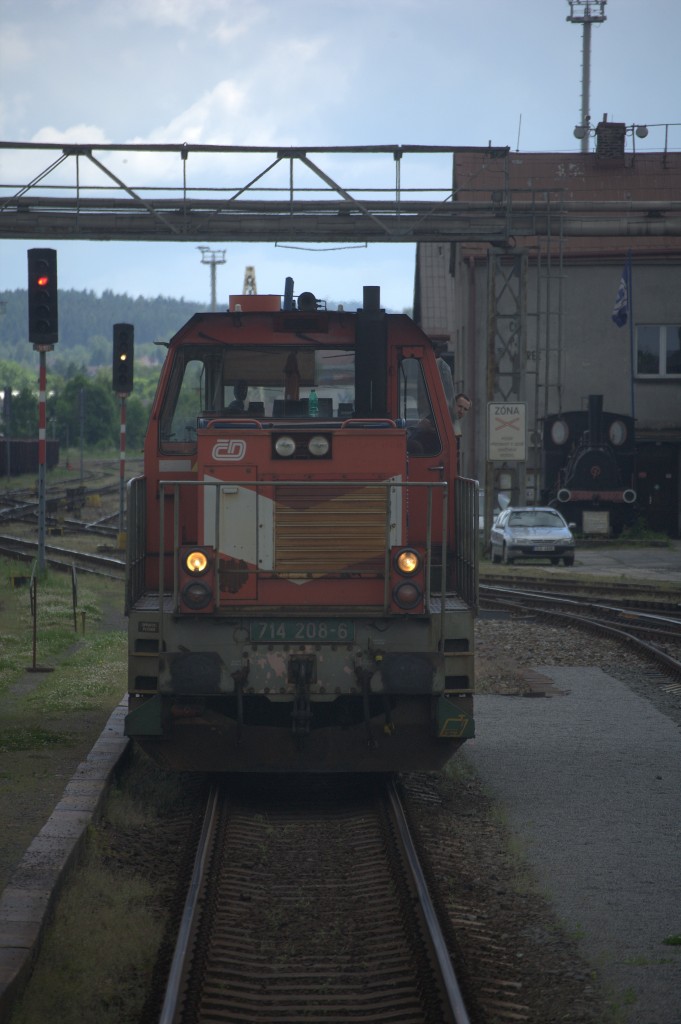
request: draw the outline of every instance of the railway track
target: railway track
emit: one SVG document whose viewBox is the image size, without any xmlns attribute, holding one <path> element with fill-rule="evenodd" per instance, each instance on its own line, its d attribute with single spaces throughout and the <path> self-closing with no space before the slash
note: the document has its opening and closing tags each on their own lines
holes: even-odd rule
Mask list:
<svg viewBox="0 0 681 1024">
<path fill-rule="evenodd" d="M 481 592 L 487 587 L 496 589 L 523 590 L 534 593 L 575 598 L 579 596 L 591 600 L 617 602 L 623 607 L 647 608 L 658 611 L 681 612 L 681 589 L 670 586 L 666 588 L 658 582 L 629 581 L 625 583 L 619 578 L 583 579 L 575 573 L 568 580 L 564 577 L 536 576 L 514 572 L 512 576 L 498 573 L 486 573 L 480 580 Z"/>
<path fill-rule="evenodd" d="M 45 545 L 46 562 L 51 568 L 70 572 L 75 564 L 78 571 L 91 573 L 122 581 L 125 577 L 125 560 L 105 555 L 64 548 L 50 545 Z M 35 561 L 38 553 L 38 542 L 11 535 L 1 534 L 0 539 L 0 555 L 9 558 L 29 562 Z"/>
<path fill-rule="evenodd" d="M 565 594 L 549 594 L 517 587 L 480 585 L 481 608 L 501 608 L 512 612 L 529 614 L 602 634 L 606 634 L 636 650 L 675 678 L 681 679 L 681 618 L 678 603 L 674 602 L 667 606 L 673 614 L 654 613 L 622 602 L 617 605 L 596 601 L 590 601 Z"/>
<path fill-rule="evenodd" d="M 352 781 L 290 783 L 270 780 L 265 786 L 211 794 L 161 1016 L 161 1024 L 182 1024 L 218 1020 L 222 1022 L 340 1021 L 363 1020 L 425 1024 L 467 1024 L 470 1020 L 433 907 L 396 790 L 391 784 L 372 787 Z"/>
</svg>

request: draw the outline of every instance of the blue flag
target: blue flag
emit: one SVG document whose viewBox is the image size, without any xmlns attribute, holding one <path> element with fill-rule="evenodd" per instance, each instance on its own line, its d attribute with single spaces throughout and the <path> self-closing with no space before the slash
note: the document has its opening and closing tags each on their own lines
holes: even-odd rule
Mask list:
<svg viewBox="0 0 681 1024">
<path fill-rule="evenodd" d="M 611 316 L 612 319 L 616 326 L 621 327 L 626 324 L 629 316 L 630 308 L 631 278 L 631 259 L 629 253 L 624 267 Z"/>
</svg>

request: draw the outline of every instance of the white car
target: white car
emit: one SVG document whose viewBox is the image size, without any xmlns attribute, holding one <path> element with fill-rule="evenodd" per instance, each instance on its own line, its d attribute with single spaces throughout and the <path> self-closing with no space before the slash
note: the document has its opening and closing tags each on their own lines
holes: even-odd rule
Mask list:
<svg viewBox="0 0 681 1024">
<path fill-rule="evenodd" d="M 485 527 L 485 489 L 479 489 L 478 526 L 480 533 L 484 533 Z M 493 510 L 492 515 L 492 521 L 495 522 L 501 510 L 507 507 L 509 503 L 509 497 L 502 492 L 497 495 L 497 501 L 496 506 Z"/>
<path fill-rule="evenodd" d="M 565 566 L 574 565 L 575 541 L 570 527 L 557 509 L 546 507 L 509 507 L 500 513 L 490 531 L 491 558 L 494 563 L 512 564 L 515 560 L 536 559 L 548 559 L 552 565 L 558 565 L 562 559 Z"/>
</svg>

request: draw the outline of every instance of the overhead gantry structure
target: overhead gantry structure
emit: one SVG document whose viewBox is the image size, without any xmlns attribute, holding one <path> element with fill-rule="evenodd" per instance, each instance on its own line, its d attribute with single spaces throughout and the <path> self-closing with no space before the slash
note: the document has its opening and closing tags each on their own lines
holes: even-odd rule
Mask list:
<svg viewBox="0 0 681 1024">
<path fill-rule="evenodd" d="M 374 243 L 478 243 L 488 262 L 487 400 L 524 401 L 526 394 L 527 277 L 528 249 L 540 239 L 557 250 L 559 265 L 567 238 L 681 238 L 681 202 L 669 187 L 665 199 L 611 199 L 610 178 L 603 175 L 603 197 L 576 199 L 569 174 L 551 186 L 516 186 L 510 147 L 465 147 L 402 145 L 315 147 L 267 147 L 185 144 L 81 144 L 0 142 L 0 238 L 22 240 L 194 241 L 211 253 L 210 245 L 241 242 L 297 243 L 331 248 Z M 524 463 L 514 467 L 514 492 L 525 495 Z M 544 379 L 550 380 L 551 347 L 547 335 Z M 666 146 L 659 165 L 664 173 L 670 160 L 668 152 Z"/>
<path fill-rule="evenodd" d="M 504 248 L 528 237 L 610 236 L 647 237 L 681 234 L 681 202 L 567 201 L 559 190 L 512 189 L 509 185 L 509 147 L 420 146 L 259 147 L 176 144 L 79 144 L 0 142 L 2 165 L 0 188 L 0 237 L 5 239 L 233 242 L 293 242 L 343 244 L 480 241 Z M 475 182 L 467 181 L 465 201 L 459 196 L 456 180 L 457 155 L 478 154 L 481 164 L 495 167 L 499 187 L 475 189 Z"/>
</svg>

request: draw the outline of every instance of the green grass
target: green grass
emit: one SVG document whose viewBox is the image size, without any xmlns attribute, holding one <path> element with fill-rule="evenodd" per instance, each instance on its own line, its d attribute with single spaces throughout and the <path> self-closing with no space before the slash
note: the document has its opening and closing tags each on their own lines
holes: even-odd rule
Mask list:
<svg viewBox="0 0 681 1024">
<path fill-rule="evenodd" d="M 101 633 L 86 638 L 60 662 L 56 672 L 56 679 L 50 675 L 43 677 L 36 690 L 26 697 L 24 706 L 28 712 L 33 710 L 52 716 L 58 716 L 77 711 L 100 708 L 103 701 L 108 705 L 112 699 L 123 694 L 126 687 L 126 673 L 125 656 L 128 649 L 125 634 Z"/>
<path fill-rule="evenodd" d="M 161 865 L 146 860 L 148 849 L 157 850 L 167 841 L 167 824 L 179 815 L 189 815 L 195 795 L 177 775 L 163 772 L 139 753 L 133 753 L 123 774 L 109 794 L 100 823 L 90 828 L 82 861 L 65 884 L 28 987 L 15 1006 L 7 1024 L 137 1024 L 144 1010 L 158 952 L 166 934 L 173 907 L 172 894 L 175 883 L 167 857 Z M 130 856 L 139 847 L 140 857 Z"/>
<path fill-rule="evenodd" d="M 68 759 L 81 756 L 84 747 L 91 742 L 125 692 L 127 683 L 127 644 L 125 630 L 102 630 L 107 609 L 120 607 L 123 598 L 121 585 L 92 576 L 77 581 L 77 614 L 74 625 L 71 575 L 50 571 L 39 581 L 36 600 L 37 616 L 34 631 L 29 587 L 1 587 L 0 609 L 0 772 L 8 773 L 4 794 L 0 794 L 0 813 L 12 814 L 12 802 L 37 781 L 35 773 L 43 762 L 60 778 Z M 18 574 L 16 562 L 0 562 L 0 578 Z M 86 634 L 83 629 L 81 612 L 85 612 Z"/>
<path fill-rule="evenodd" d="M 164 923 L 153 905 L 154 887 L 139 875 L 126 878 L 124 886 L 116 873 L 100 864 L 96 849 L 92 849 L 79 869 L 77 887 L 69 887 L 60 901 L 58 917 L 50 930 L 30 986 L 11 1017 L 12 1024 L 45 1024 L 58 1020 L 60 1024 L 81 1024 L 95 1021 L 99 1024 L 121 1024 L 125 1021 L 134 1022 L 141 1012 L 155 954 L 163 934 Z M 96 921 L 96 938 L 91 929 Z"/>
<path fill-rule="evenodd" d="M 91 705 L 93 689 L 102 689 L 102 669 L 124 656 L 124 633 L 97 633 L 101 621 L 104 607 L 122 605 L 123 596 L 120 584 L 89 576 L 78 579 L 75 623 L 72 582 L 69 575 L 51 571 L 37 582 L 34 621 L 30 586 L 12 588 L 9 584 L 11 576 L 30 575 L 30 568 L 5 561 L 0 563 L 0 578 L 7 580 L 0 606 L 0 695 L 8 694 L 31 667 L 53 668 L 56 674 L 45 675 L 32 698 L 25 698 L 26 707 L 38 700 L 47 702 L 51 710 L 57 705 L 70 709 Z M 126 684 L 119 672 L 114 684 L 123 692 Z M 76 689 L 80 689 L 82 701 L 75 696 Z M 81 632 L 85 622 L 86 636 Z"/>
<path fill-rule="evenodd" d="M 0 728 L 0 753 L 5 753 L 32 750 L 37 750 L 57 744 L 72 745 L 73 737 L 68 733 L 53 731 L 39 727 L 29 727 L 18 725 Z"/>
</svg>

